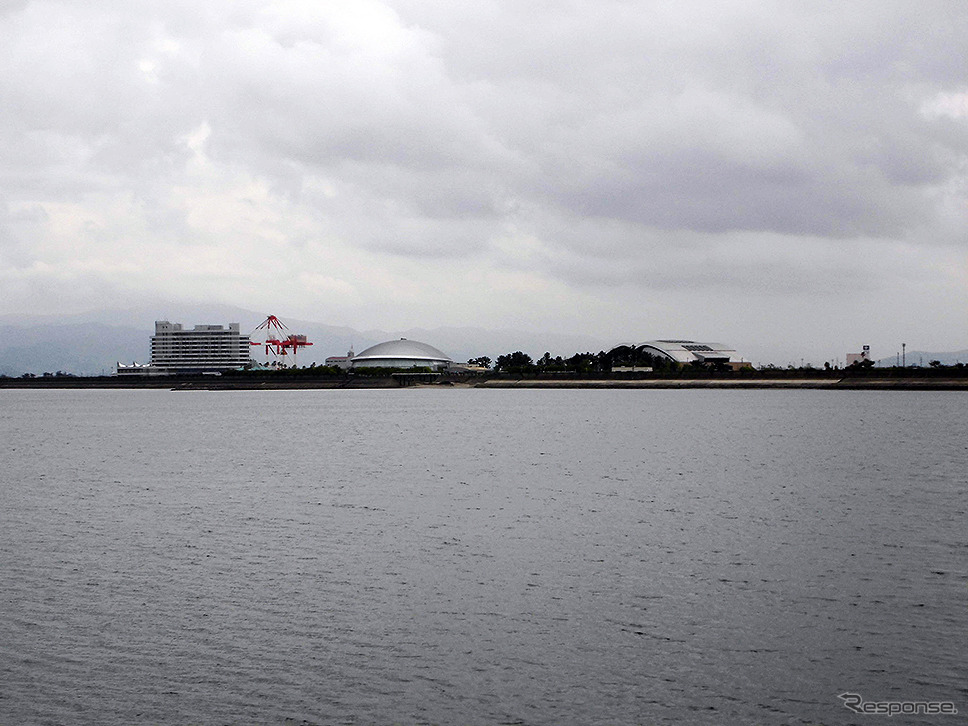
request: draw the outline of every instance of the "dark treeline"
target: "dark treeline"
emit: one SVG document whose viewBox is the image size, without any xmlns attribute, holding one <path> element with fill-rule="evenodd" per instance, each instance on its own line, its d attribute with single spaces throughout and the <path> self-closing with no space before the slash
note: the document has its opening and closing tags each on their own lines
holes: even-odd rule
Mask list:
<svg viewBox="0 0 968 726">
<path fill-rule="evenodd" d="M 407 368 L 385 367 L 358 367 L 350 370 L 332 366 L 311 365 L 306 367 L 296 368 L 286 368 L 282 367 L 270 369 L 261 368 L 257 369 L 223 371 L 222 376 L 231 379 L 263 379 L 268 381 L 291 380 L 295 381 L 304 380 L 329 379 L 333 380 L 370 379 L 389 378 L 396 374 L 425 374 L 434 373 L 430 367 L 413 367 Z"/>
<path fill-rule="evenodd" d="M 577 353 L 567 358 L 561 356 L 553 357 L 547 352 L 535 361 L 528 353 L 517 351 L 498 356 L 493 367 L 493 373 L 516 376 L 543 376 L 610 377 L 633 378 L 667 377 L 686 378 L 719 376 L 786 378 L 896 377 L 955 378 L 968 377 L 968 366 L 962 363 L 946 366 L 937 361 L 931 361 L 928 367 L 874 367 L 872 360 L 845 368 L 834 368 L 828 363 L 820 368 L 809 365 L 781 367 L 771 363 L 754 370 L 751 364 L 736 366 L 719 363 L 694 362 L 685 364 L 625 347 L 611 351 Z M 470 359 L 469 363 L 489 368 L 490 358 Z"/>
<path fill-rule="evenodd" d="M 728 367 L 722 364 L 709 364 L 697 363 L 684 365 L 663 357 L 629 349 L 609 352 L 604 351 L 577 353 L 567 358 L 560 356 L 552 357 L 547 351 L 541 358 L 534 360 L 527 354 L 521 351 L 501 355 L 495 360 L 494 371 L 514 375 L 573 375 L 581 377 L 615 375 L 615 368 L 642 369 L 633 371 L 622 371 L 622 374 L 633 374 L 676 375 L 684 372 L 703 373 L 729 371 Z"/>
<path fill-rule="evenodd" d="M 700 378 L 723 377 L 785 379 L 810 378 L 898 378 L 957 379 L 968 378 L 968 365 L 960 362 L 950 366 L 933 359 L 927 366 L 910 366 L 876 367 L 871 360 L 844 368 L 833 368 L 828 362 L 822 367 L 766 364 L 755 369 L 749 364 L 743 365 L 695 362 L 684 364 L 627 347 L 608 351 L 576 353 L 570 357 L 552 356 L 547 352 L 536 360 L 522 350 L 499 355 L 494 362 L 487 355 L 467 360 L 471 370 L 453 369 L 439 372 L 446 377 L 488 376 L 606 378 Z M 336 380 L 388 378 L 396 374 L 433 373 L 431 368 L 358 367 L 350 370 L 314 364 L 298 368 L 256 368 L 224 371 L 220 374 L 230 379 L 257 379 L 275 381 L 282 379 L 329 379 Z M 59 370 L 54 373 L 46 372 L 41 376 L 30 373 L 21 374 L 18 379 L 36 379 L 37 383 L 84 378 Z M 178 374 L 170 378 L 194 378 L 203 374 Z M 0 379 L 13 380 L 8 376 L 0 374 Z"/>
</svg>

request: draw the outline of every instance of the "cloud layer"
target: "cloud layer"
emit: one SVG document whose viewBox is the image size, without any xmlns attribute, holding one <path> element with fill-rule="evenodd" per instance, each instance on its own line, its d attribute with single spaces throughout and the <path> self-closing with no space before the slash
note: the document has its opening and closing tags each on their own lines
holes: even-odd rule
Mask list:
<svg viewBox="0 0 968 726">
<path fill-rule="evenodd" d="M 472 6 L 423 0 L 336 2 L 104 2 L 3 2 L 0 9 L 0 313 L 58 312 L 160 298 L 222 302 L 360 328 L 459 325 L 559 330 L 625 339 L 669 336 L 722 338 L 760 359 L 830 358 L 869 342 L 887 356 L 902 340 L 925 348 L 965 347 L 968 301 L 968 14 L 962 3 L 786 3 L 480 2 Z"/>
</svg>

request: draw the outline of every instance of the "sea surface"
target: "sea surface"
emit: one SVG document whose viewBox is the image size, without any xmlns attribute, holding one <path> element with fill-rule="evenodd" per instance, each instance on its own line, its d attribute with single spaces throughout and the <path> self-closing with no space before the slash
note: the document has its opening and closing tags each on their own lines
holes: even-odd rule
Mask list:
<svg viewBox="0 0 968 726">
<path fill-rule="evenodd" d="M 426 388 L 391 390 L 284 391 L 0 390 L 0 724 L 964 724 L 968 713 L 968 394 L 961 392 L 706 390 L 487 390 Z M 850 692 L 870 702 L 952 701 L 960 714 L 917 717 L 854 715 L 837 696 Z"/>
</svg>

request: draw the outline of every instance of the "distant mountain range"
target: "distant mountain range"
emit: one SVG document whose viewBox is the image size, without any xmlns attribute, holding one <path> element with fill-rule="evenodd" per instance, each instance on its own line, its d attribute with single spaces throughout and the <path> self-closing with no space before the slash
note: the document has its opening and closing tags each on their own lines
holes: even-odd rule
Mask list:
<svg viewBox="0 0 968 726">
<path fill-rule="evenodd" d="M 243 332 L 252 332 L 267 316 L 235 307 L 220 305 L 195 306 L 183 304 L 162 303 L 130 309 L 104 310 L 61 316 L 0 316 L 0 375 L 18 376 L 24 373 L 64 372 L 79 375 L 113 374 L 117 363 L 148 362 L 150 358 L 150 342 L 155 320 L 168 320 L 192 327 L 197 324 L 224 324 L 238 321 Z M 451 327 L 431 329 L 416 328 L 402 331 L 359 330 L 282 317 L 283 321 L 293 333 L 305 334 L 314 345 L 299 352 L 299 365 L 322 364 L 328 356 L 344 355 L 351 349 L 358 353 L 375 343 L 402 337 L 419 340 L 439 348 L 456 361 L 482 356 L 495 357 L 521 349 L 536 357 L 547 351 L 554 355 L 571 355 L 576 352 L 597 351 L 611 347 L 611 342 L 545 331 L 539 334 L 522 331 Z M 253 346 L 253 359 L 258 360 L 259 348 Z"/>
<path fill-rule="evenodd" d="M 148 362 L 150 358 L 150 338 L 154 331 L 154 321 L 165 319 L 191 327 L 197 324 L 226 324 L 238 321 L 242 330 L 249 334 L 267 315 L 227 305 L 193 305 L 181 303 L 161 302 L 132 308 L 104 310 L 61 316 L 0 316 L 0 375 L 18 376 L 28 372 L 38 374 L 61 371 L 78 375 L 113 374 L 117 363 Z M 521 350 L 536 358 L 547 351 L 553 355 L 569 356 L 577 352 L 608 350 L 616 341 L 543 331 L 539 333 L 514 330 L 491 330 L 467 327 L 416 328 L 397 331 L 363 330 L 283 317 L 283 321 L 293 333 L 305 334 L 314 345 L 299 352 L 299 365 L 322 364 L 327 357 L 346 354 L 351 348 L 357 353 L 378 342 L 404 337 L 430 343 L 458 362 L 485 355 L 495 360 L 501 354 Z M 948 365 L 968 362 L 968 349 L 954 352 L 907 351 L 907 365 L 928 365 L 934 359 Z M 893 356 L 876 361 L 877 366 L 894 366 L 897 360 Z M 253 358 L 258 361 L 261 348 L 253 347 Z"/>
</svg>

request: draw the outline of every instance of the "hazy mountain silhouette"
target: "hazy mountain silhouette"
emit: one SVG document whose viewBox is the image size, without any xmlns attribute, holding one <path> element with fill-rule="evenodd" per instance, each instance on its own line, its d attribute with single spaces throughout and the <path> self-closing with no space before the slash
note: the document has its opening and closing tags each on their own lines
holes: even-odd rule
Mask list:
<svg viewBox="0 0 968 726">
<path fill-rule="evenodd" d="M 81 375 L 111 374 L 118 362 L 148 362 L 150 358 L 150 340 L 156 320 L 169 320 L 191 327 L 197 324 L 226 324 L 238 321 L 242 330 L 249 334 L 265 319 L 266 314 L 226 305 L 201 305 L 161 302 L 129 308 L 108 309 L 56 316 L 0 316 L 0 375 L 18 376 L 26 372 L 38 374 L 60 371 Z M 469 327 L 413 328 L 395 331 L 361 330 L 280 316 L 291 332 L 305 334 L 314 345 L 299 352 L 298 365 L 322 364 L 327 356 L 344 355 L 351 348 L 358 353 L 373 344 L 402 337 L 423 341 L 441 349 L 457 362 L 484 355 L 495 359 L 502 354 L 521 349 L 536 358 L 547 352 L 567 356 L 577 352 L 596 352 L 611 346 L 612 342 L 550 332 L 539 333 L 511 330 L 490 330 Z M 262 348 L 253 346 L 253 360 L 263 360 Z"/>
</svg>

